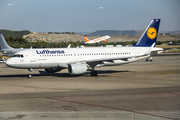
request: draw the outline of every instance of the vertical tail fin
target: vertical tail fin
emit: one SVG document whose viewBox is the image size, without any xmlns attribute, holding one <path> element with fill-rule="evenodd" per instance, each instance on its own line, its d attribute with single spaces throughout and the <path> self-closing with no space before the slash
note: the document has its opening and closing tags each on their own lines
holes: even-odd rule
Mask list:
<svg viewBox="0 0 180 120">
<path fill-rule="evenodd" d="M 88 42 L 90 41 L 85 35 L 84 38 L 87 43 Z"/>
<path fill-rule="evenodd" d="M 2 34 L 0 30 L 0 39 L 1 49 L 13 49 L 13 48 L 9 46 L 6 42 L 6 40 L 5 40 L 3 35 Z"/>
<path fill-rule="evenodd" d="M 134 46 L 137 47 L 151 47 L 153 43 L 156 43 L 156 41 L 158 34 L 159 27 L 160 23 L 160 19 L 153 19 L 150 23 L 148 27 L 147 27 L 145 31 L 139 40 Z"/>
</svg>

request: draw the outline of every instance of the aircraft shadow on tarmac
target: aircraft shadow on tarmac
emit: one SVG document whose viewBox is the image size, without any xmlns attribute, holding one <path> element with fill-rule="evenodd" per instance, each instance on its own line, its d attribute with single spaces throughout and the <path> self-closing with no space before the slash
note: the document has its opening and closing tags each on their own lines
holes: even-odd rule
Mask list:
<svg viewBox="0 0 180 120">
<path fill-rule="evenodd" d="M 90 76 L 90 72 L 89 71 L 83 74 L 79 75 L 71 75 L 68 73 L 48 73 L 44 71 L 39 71 L 40 74 L 33 74 L 31 75 L 35 77 L 46 76 L 61 77 L 73 77 L 86 76 Z M 122 71 L 108 70 L 97 70 L 98 74 L 98 75 L 105 74 L 118 73 L 131 72 L 129 71 Z M 15 75 L 0 75 L 1 78 L 6 78 L 21 77 L 27 77 L 28 74 L 17 74 Z"/>
</svg>

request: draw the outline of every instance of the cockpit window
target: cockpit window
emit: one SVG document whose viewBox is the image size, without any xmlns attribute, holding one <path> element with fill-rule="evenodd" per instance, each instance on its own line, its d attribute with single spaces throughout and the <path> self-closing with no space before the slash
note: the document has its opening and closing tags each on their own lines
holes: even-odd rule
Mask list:
<svg viewBox="0 0 180 120">
<path fill-rule="evenodd" d="M 21 54 L 14 54 L 13 57 L 23 58 L 24 56 Z"/>
</svg>

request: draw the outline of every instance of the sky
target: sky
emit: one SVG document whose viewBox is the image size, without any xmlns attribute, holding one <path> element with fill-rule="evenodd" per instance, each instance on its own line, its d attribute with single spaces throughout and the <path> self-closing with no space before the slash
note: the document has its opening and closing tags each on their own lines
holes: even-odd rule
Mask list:
<svg viewBox="0 0 180 120">
<path fill-rule="evenodd" d="M 160 31 L 171 31 L 180 30 L 180 0 L 0 0 L 0 29 L 13 30 L 13 31 L 28 30 L 32 32 L 93 32 L 97 30 L 145 30 L 149 24 L 151 20 L 157 18 L 161 19 L 160 27 Z"/>
</svg>

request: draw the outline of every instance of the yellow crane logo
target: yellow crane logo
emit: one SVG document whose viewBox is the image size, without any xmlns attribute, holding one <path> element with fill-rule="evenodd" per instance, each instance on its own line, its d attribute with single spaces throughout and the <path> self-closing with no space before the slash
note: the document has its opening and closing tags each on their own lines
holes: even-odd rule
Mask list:
<svg viewBox="0 0 180 120">
<path fill-rule="evenodd" d="M 156 38 L 157 34 L 157 30 L 153 27 L 150 27 L 147 31 L 147 35 L 149 39 L 153 39 Z"/>
</svg>

